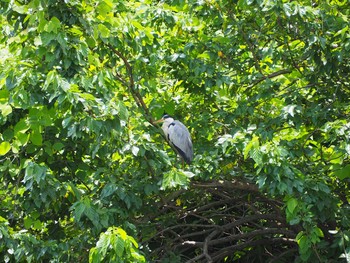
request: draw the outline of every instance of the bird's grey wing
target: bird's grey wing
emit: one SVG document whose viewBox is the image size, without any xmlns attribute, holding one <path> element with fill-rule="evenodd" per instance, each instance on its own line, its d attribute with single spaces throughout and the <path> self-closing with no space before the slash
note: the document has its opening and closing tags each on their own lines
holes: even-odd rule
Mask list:
<svg viewBox="0 0 350 263">
<path fill-rule="evenodd" d="M 179 153 L 186 162 L 189 163 L 192 161 L 193 157 L 193 148 L 190 134 L 187 128 L 179 121 L 176 120 L 170 124 L 168 128 L 168 137 L 169 141 L 173 144 L 178 151 Z"/>
</svg>

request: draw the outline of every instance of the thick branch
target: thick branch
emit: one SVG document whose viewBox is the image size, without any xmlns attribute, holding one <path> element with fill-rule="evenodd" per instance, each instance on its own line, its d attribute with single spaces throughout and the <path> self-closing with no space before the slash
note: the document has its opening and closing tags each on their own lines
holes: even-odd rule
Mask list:
<svg viewBox="0 0 350 263">
<path fill-rule="evenodd" d="M 257 230 L 246 233 L 234 235 L 230 235 L 226 237 L 213 240 L 206 242 L 207 241 L 202 242 L 198 241 L 186 241 L 181 244 L 185 245 L 189 245 L 199 247 L 210 246 L 221 245 L 225 243 L 231 242 L 235 240 L 251 238 L 263 235 L 280 234 L 282 234 L 290 238 L 290 240 L 294 240 L 293 238 L 295 237 L 295 233 L 289 230 L 277 228 L 264 228 L 266 229 Z"/>
<path fill-rule="evenodd" d="M 213 262 L 211 257 L 208 252 L 208 248 L 209 244 L 213 237 L 214 238 L 217 234 L 221 233 L 217 230 L 216 230 L 211 233 L 211 234 L 206 237 L 203 248 L 203 253 L 205 256 L 208 262 L 208 263 L 212 263 Z"/>
<path fill-rule="evenodd" d="M 236 180 L 228 181 L 218 180 L 220 181 L 215 181 L 207 183 L 202 183 L 196 182 L 192 183 L 192 187 L 199 188 L 222 188 L 235 189 L 239 190 L 255 192 L 259 192 L 258 187 L 254 184 L 253 184 L 246 182 Z"/>
</svg>

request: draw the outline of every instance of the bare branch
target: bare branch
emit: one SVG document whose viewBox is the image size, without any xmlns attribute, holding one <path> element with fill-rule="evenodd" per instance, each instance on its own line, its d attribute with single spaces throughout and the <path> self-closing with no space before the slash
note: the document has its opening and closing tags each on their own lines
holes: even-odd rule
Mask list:
<svg viewBox="0 0 350 263">
<path fill-rule="evenodd" d="M 202 183 L 196 182 L 192 183 L 192 187 L 201 188 L 225 188 L 241 190 L 255 192 L 259 192 L 258 187 L 254 184 L 253 184 L 246 182 L 236 180 L 228 181 L 218 180 L 220 181 L 214 181 L 207 183 Z"/>
<path fill-rule="evenodd" d="M 289 227 L 281 211 L 283 204 L 277 200 L 268 198 L 259 192 L 256 185 L 236 179 L 231 181 L 194 182 L 191 188 L 182 194 L 188 195 L 188 191 L 203 191 L 203 199 L 188 200 L 184 202 L 184 206 L 174 209 L 161 210 L 157 218 L 173 216 L 176 221 L 176 225 L 165 228 L 146 241 L 158 243 L 162 249 L 152 253 L 156 257 L 165 256 L 168 251 L 175 251 L 187 257 L 187 262 L 222 262 L 222 256 L 234 256 L 235 251 L 242 250 L 247 247 L 262 246 L 266 251 L 271 250 L 271 257 L 282 250 L 291 249 L 295 246 L 295 237 L 299 231 L 293 227 Z M 160 241 L 172 239 L 171 243 Z M 170 206 L 165 202 L 164 206 Z M 174 195 L 179 196 L 180 192 Z M 173 202 L 172 199 L 167 201 Z"/>
<path fill-rule="evenodd" d="M 217 230 L 213 231 L 210 235 L 206 237 L 203 248 L 203 253 L 205 256 L 208 262 L 208 263 L 212 263 L 213 262 L 211 257 L 208 252 L 208 246 L 212 238 L 216 236 L 219 232 L 220 231 Z"/>
</svg>

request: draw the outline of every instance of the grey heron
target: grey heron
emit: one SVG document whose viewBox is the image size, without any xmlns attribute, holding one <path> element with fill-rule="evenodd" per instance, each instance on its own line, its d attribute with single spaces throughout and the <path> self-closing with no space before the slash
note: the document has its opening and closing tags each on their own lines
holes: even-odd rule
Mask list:
<svg viewBox="0 0 350 263">
<path fill-rule="evenodd" d="M 175 148 L 178 153 L 187 164 L 190 164 L 193 158 L 193 149 L 191 137 L 189 132 L 185 125 L 181 122 L 173 118 L 166 113 L 161 119 L 155 122 L 156 123 L 163 122 L 162 129 L 167 139 L 171 145 Z"/>
</svg>

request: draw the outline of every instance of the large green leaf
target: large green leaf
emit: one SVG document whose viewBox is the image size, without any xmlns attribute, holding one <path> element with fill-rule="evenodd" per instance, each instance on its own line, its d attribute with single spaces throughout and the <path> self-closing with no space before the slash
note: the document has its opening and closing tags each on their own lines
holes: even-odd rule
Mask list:
<svg viewBox="0 0 350 263">
<path fill-rule="evenodd" d="M 340 179 L 343 180 L 347 178 L 350 178 L 350 165 L 347 165 L 338 170 L 334 171 L 334 175 Z"/>
</svg>

